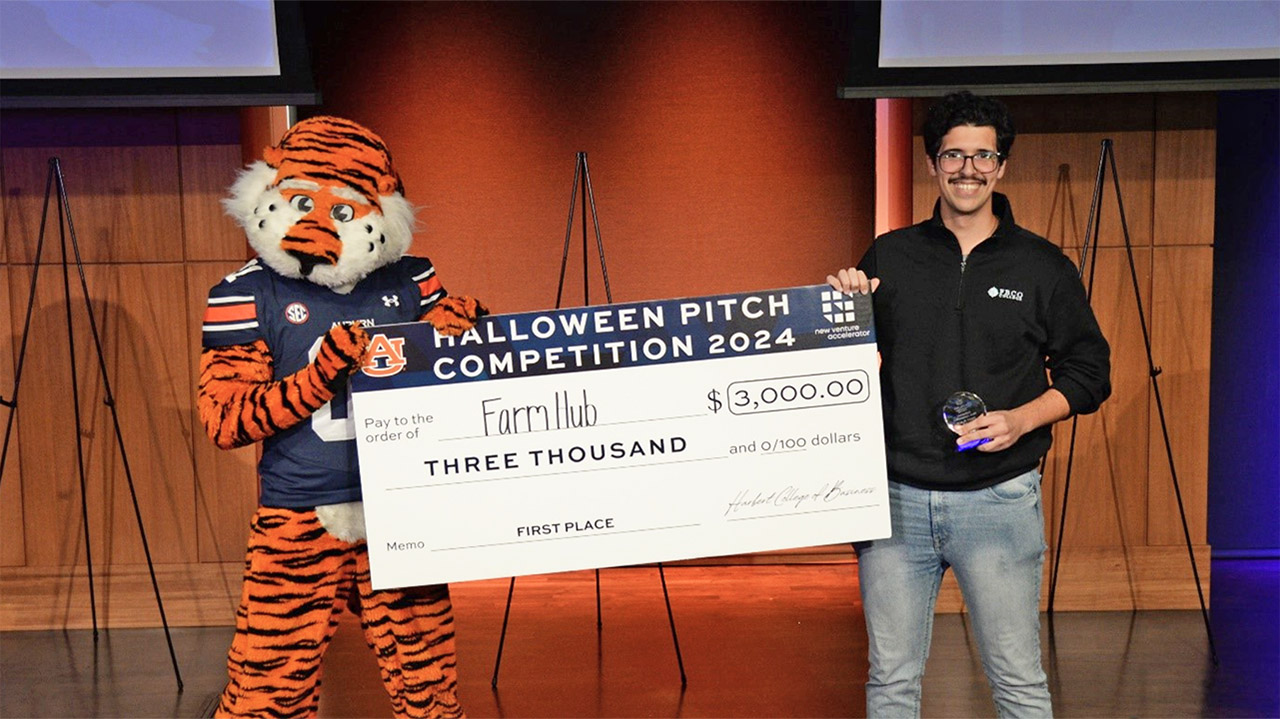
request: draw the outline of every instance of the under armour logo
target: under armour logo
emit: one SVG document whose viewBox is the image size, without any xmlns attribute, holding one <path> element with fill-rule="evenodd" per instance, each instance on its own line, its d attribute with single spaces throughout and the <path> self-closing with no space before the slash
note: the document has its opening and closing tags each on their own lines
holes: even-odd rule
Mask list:
<svg viewBox="0 0 1280 719">
<path fill-rule="evenodd" d="M 381 298 L 385 307 L 396 307 L 400 306 L 400 299 L 398 295 L 386 295 Z"/>
</svg>

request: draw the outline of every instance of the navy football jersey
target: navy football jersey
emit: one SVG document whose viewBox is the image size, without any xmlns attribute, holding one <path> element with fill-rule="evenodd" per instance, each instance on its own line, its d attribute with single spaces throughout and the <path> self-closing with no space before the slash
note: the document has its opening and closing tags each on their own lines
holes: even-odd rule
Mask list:
<svg viewBox="0 0 1280 719">
<path fill-rule="evenodd" d="M 390 266 L 380 268 L 358 283 L 346 296 L 307 281 L 283 277 L 256 258 L 211 289 L 203 331 L 203 346 L 211 348 L 265 341 L 274 360 L 275 381 L 304 368 L 317 354 L 322 337 L 336 323 L 370 326 L 415 321 L 445 293 L 429 260 L 408 255 Z M 260 505 L 297 509 L 361 499 L 353 418 L 349 414 L 349 390 L 344 386 L 334 398 L 301 423 L 264 440 L 260 464 Z"/>
</svg>

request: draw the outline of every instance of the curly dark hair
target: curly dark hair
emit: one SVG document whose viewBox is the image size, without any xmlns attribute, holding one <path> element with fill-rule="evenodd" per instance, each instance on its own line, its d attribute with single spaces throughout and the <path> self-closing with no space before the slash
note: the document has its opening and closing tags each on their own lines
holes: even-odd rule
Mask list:
<svg viewBox="0 0 1280 719">
<path fill-rule="evenodd" d="M 995 128 L 997 141 L 996 149 L 1001 155 L 1002 162 L 1009 157 L 1016 134 L 1008 108 L 1000 101 L 993 98 L 975 95 L 968 91 L 958 91 L 947 95 L 928 109 L 921 131 L 927 156 L 932 163 L 940 148 L 943 137 L 955 126 L 970 125 L 979 127 L 990 126 Z"/>
</svg>

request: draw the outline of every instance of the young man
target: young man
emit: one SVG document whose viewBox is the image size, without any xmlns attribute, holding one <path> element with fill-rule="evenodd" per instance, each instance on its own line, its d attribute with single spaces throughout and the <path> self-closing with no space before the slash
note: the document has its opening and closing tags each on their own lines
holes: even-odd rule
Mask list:
<svg viewBox="0 0 1280 719">
<path fill-rule="evenodd" d="M 868 717 L 919 715 L 922 676 L 929 648 L 935 602 L 944 571 L 953 568 L 965 599 L 999 716 L 1051 716 L 1052 708 L 1040 657 L 1039 600 L 1045 544 L 1038 466 L 1051 444 L 1051 424 L 1072 415 L 1093 412 L 1109 394 L 1109 349 L 1089 305 L 1075 266 L 1056 246 L 1016 225 L 1007 198 L 993 190 L 1005 173 L 1015 133 L 1006 107 L 998 101 L 965 92 L 950 94 L 929 110 L 923 133 L 928 169 L 940 193 L 931 219 L 877 238 L 856 268 L 842 269 L 827 282 L 844 292 L 873 292 L 885 417 L 892 537 L 858 546 L 859 576 L 869 637 Z M 943 405 L 960 392 L 978 396 L 985 404 L 952 428 L 944 420 Z"/>
</svg>

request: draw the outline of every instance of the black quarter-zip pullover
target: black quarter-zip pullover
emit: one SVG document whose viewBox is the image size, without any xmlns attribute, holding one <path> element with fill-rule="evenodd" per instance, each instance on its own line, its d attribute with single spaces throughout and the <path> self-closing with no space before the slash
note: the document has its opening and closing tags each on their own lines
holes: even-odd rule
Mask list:
<svg viewBox="0 0 1280 719">
<path fill-rule="evenodd" d="M 963 390 L 982 396 L 989 410 L 1009 410 L 1033 400 L 1052 386 L 1065 396 L 1074 414 L 1093 413 L 1110 394 L 1109 346 L 1100 331 L 1074 264 L 1054 244 L 1016 225 L 1006 196 L 993 192 L 992 204 L 1000 225 L 965 258 L 954 234 L 943 225 L 938 204 L 930 220 L 877 237 L 858 267 L 882 282 L 873 296 L 877 339 L 882 358 L 881 373 L 889 478 L 918 488 L 946 490 L 972 490 L 994 485 L 1034 468 L 1052 444 L 1050 425 L 1023 435 L 1016 444 L 1001 452 L 956 451 L 955 434 L 942 423 L 941 406 L 952 393 Z"/>
</svg>

